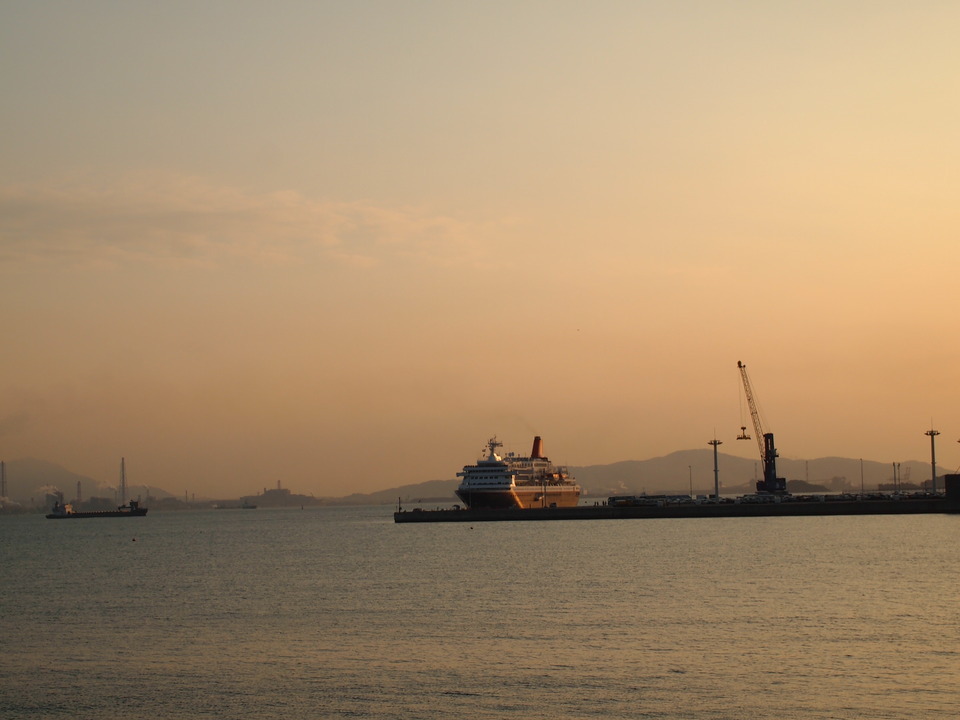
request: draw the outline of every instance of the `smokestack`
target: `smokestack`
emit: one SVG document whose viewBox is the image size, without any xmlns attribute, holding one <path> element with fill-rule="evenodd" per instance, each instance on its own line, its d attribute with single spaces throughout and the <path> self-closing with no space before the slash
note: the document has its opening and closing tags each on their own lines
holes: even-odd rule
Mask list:
<svg viewBox="0 0 960 720">
<path fill-rule="evenodd" d="M 543 446 L 542 441 L 540 436 L 535 436 L 533 443 L 533 447 L 531 453 L 531 459 L 539 459 L 544 458 L 543 451 Z"/>
</svg>

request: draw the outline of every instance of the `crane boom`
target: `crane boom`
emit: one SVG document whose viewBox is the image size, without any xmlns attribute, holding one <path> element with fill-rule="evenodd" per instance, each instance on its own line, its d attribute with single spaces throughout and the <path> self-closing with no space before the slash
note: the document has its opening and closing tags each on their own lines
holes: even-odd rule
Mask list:
<svg viewBox="0 0 960 720">
<path fill-rule="evenodd" d="M 738 365 L 757 440 L 764 471 L 764 478 L 757 481 L 757 492 L 765 493 L 786 494 L 786 479 L 777 477 L 776 460 L 778 453 L 775 446 L 773 433 L 765 433 L 762 426 L 757 405 L 747 372 L 746 367 L 742 362 L 738 361 Z"/>
<path fill-rule="evenodd" d="M 751 415 L 754 428 L 754 432 L 759 448 L 761 458 L 764 458 L 764 446 L 763 437 L 764 435 L 758 409 L 753 394 L 746 367 L 741 361 L 737 361 L 741 376 L 747 403 Z"/>
</svg>

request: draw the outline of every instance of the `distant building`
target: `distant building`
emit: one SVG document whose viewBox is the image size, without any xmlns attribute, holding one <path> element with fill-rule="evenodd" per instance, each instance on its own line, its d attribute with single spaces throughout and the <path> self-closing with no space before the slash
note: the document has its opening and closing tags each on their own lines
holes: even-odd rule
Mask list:
<svg viewBox="0 0 960 720">
<path fill-rule="evenodd" d="M 310 505 L 320 505 L 325 503 L 313 496 L 294 494 L 288 489 L 280 487 L 279 481 L 276 489 L 264 489 L 262 494 L 241 497 L 241 501 L 261 507 L 292 507 Z"/>
</svg>

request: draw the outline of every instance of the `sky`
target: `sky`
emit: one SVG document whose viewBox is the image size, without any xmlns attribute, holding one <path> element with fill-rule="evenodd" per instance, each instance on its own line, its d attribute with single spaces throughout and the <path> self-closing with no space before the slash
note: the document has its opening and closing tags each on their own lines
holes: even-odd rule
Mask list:
<svg viewBox="0 0 960 720">
<path fill-rule="evenodd" d="M 120 457 L 126 457 L 128 481 L 180 493 L 233 497 L 281 485 L 303 495 L 337 496 L 453 477 L 495 434 L 510 451 L 525 452 L 539 433 L 552 460 L 578 466 L 655 457 L 721 440 L 723 452 L 753 458 L 758 446 L 734 440 L 747 415 L 737 361 L 746 363 L 766 431 L 774 432 L 781 456 L 798 459 L 840 456 L 887 462 L 930 459 L 929 428 L 938 429 L 937 462 L 951 470 L 960 464 L 960 340 L 957 331 L 960 252 L 960 5 L 951 2 L 547 1 L 139 2 L 9 0 L 0 5 L 0 320 L 0 459 L 40 458 L 105 482 L 115 482 Z"/>
</svg>

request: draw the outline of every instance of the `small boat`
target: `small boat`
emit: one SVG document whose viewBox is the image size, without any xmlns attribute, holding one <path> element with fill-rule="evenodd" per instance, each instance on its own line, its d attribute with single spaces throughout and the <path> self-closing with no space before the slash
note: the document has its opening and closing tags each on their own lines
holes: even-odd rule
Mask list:
<svg viewBox="0 0 960 720">
<path fill-rule="evenodd" d="M 244 500 L 240 505 L 226 505 L 214 504 L 212 509 L 257 509 L 257 504 L 251 504 L 248 500 Z"/>
</svg>

